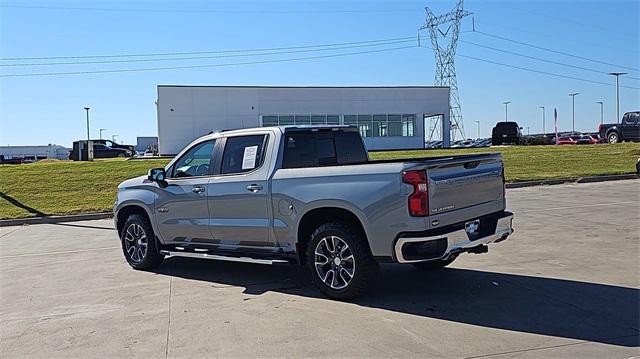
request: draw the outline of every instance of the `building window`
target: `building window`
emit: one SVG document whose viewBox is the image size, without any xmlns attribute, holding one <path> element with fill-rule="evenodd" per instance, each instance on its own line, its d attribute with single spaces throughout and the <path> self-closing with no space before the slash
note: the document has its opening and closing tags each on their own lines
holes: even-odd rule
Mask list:
<svg viewBox="0 0 640 359">
<path fill-rule="evenodd" d="M 357 126 L 362 137 L 411 137 L 415 136 L 415 114 L 350 114 L 348 115 L 266 115 L 261 117 L 263 126 L 310 125 L 346 125 Z"/>
</svg>

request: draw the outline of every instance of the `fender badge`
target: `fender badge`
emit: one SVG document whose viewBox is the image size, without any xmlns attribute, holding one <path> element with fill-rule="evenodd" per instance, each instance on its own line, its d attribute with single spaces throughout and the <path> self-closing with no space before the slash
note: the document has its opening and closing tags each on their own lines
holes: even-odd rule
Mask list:
<svg viewBox="0 0 640 359">
<path fill-rule="evenodd" d="M 432 226 L 437 226 L 439 224 L 439 220 L 433 220 L 431 223 Z"/>
</svg>

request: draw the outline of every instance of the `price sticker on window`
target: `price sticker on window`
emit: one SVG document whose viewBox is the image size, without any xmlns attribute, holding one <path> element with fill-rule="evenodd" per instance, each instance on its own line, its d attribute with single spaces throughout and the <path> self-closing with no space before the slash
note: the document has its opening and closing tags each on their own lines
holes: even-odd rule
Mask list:
<svg viewBox="0 0 640 359">
<path fill-rule="evenodd" d="M 242 165 L 242 170 L 252 169 L 256 167 L 256 161 L 258 146 L 250 146 L 244 148 L 243 160 Z"/>
</svg>

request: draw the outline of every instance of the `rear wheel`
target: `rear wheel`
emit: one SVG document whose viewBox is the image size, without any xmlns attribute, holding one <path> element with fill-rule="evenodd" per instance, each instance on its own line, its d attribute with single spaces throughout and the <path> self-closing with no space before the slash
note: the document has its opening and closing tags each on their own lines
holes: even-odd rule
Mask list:
<svg viewBox="0 0 640 359">
<path fill-rule="evenodd" d="M 457 257 L 458 256 L 453 256 L 446 260 L 442 260 L 432 261 L 422 262 L 412 263 L 414 267 L 415 267 L 422 270 L 429 270 L 427 271 L 440 269 L 445 267 L 452 263 Z"/>
<path fill-rule="evenodd" d="M 331 222 L 319 226 L 314 232 L 309 243 L 307 253 L 308 264 L 312 275 L 313 281 L 324 294 L 331 298 L 342 300 L 352 299 L 362 294 L 366 290 L 367 286 L 377 275 L 378 265 L 373 259 L 366 242 L 366 238 L 352 225 L 339 222 Z"/>
<path fill-rule="evenodd" d="M 615 132 L 611 132 L 607 137 L 608 141 L 610 144 L 614 144 L 619 142 L 619 137 L 617 133 Z"/>
<path fill-rule="evenodd" d="M 117 157 L 122 158 L 126 157 L 127 156 L 123 153 L 118 153 Z"/>
<path fill-rule="evenodd" d="M 156 239 L 150 224 L 147 218 L 138 214 L 132 214 L 127 219 L 120 234 L 123 253 L 129 265 L 135 269 L 145 270 L 154 268 L 160 265 L 164 258 L 164 255 L 160 254 L 158 248 Z"/>
</svg>

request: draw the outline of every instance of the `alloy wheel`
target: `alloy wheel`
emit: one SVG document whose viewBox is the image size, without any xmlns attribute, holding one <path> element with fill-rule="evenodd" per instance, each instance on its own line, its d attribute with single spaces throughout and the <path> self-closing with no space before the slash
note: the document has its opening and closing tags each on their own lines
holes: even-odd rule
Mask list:
<svg viewBox="0 0 640 359">
<path fill-rule="evenodd" d="M 147 252 L 148 242 L 146 234 L 143 227 L 137 223 L 131 223 L 125 231 L 125 249 L 129 257 L 133 262 L 138 263 L 142 262 L 145 257 Z"/>
<path fill-rule="evenodd" d="M 324 284 L 335 290 L 345 289 L 351 282 L 355 273 L 355 261 L 353 253 L 347 243 L 339 237 L 335 236 L 326 236 L 321 239 L 316 246 L 315 251 L 315 257 L 314 261 L 317 274 Z"/>
</svg>

